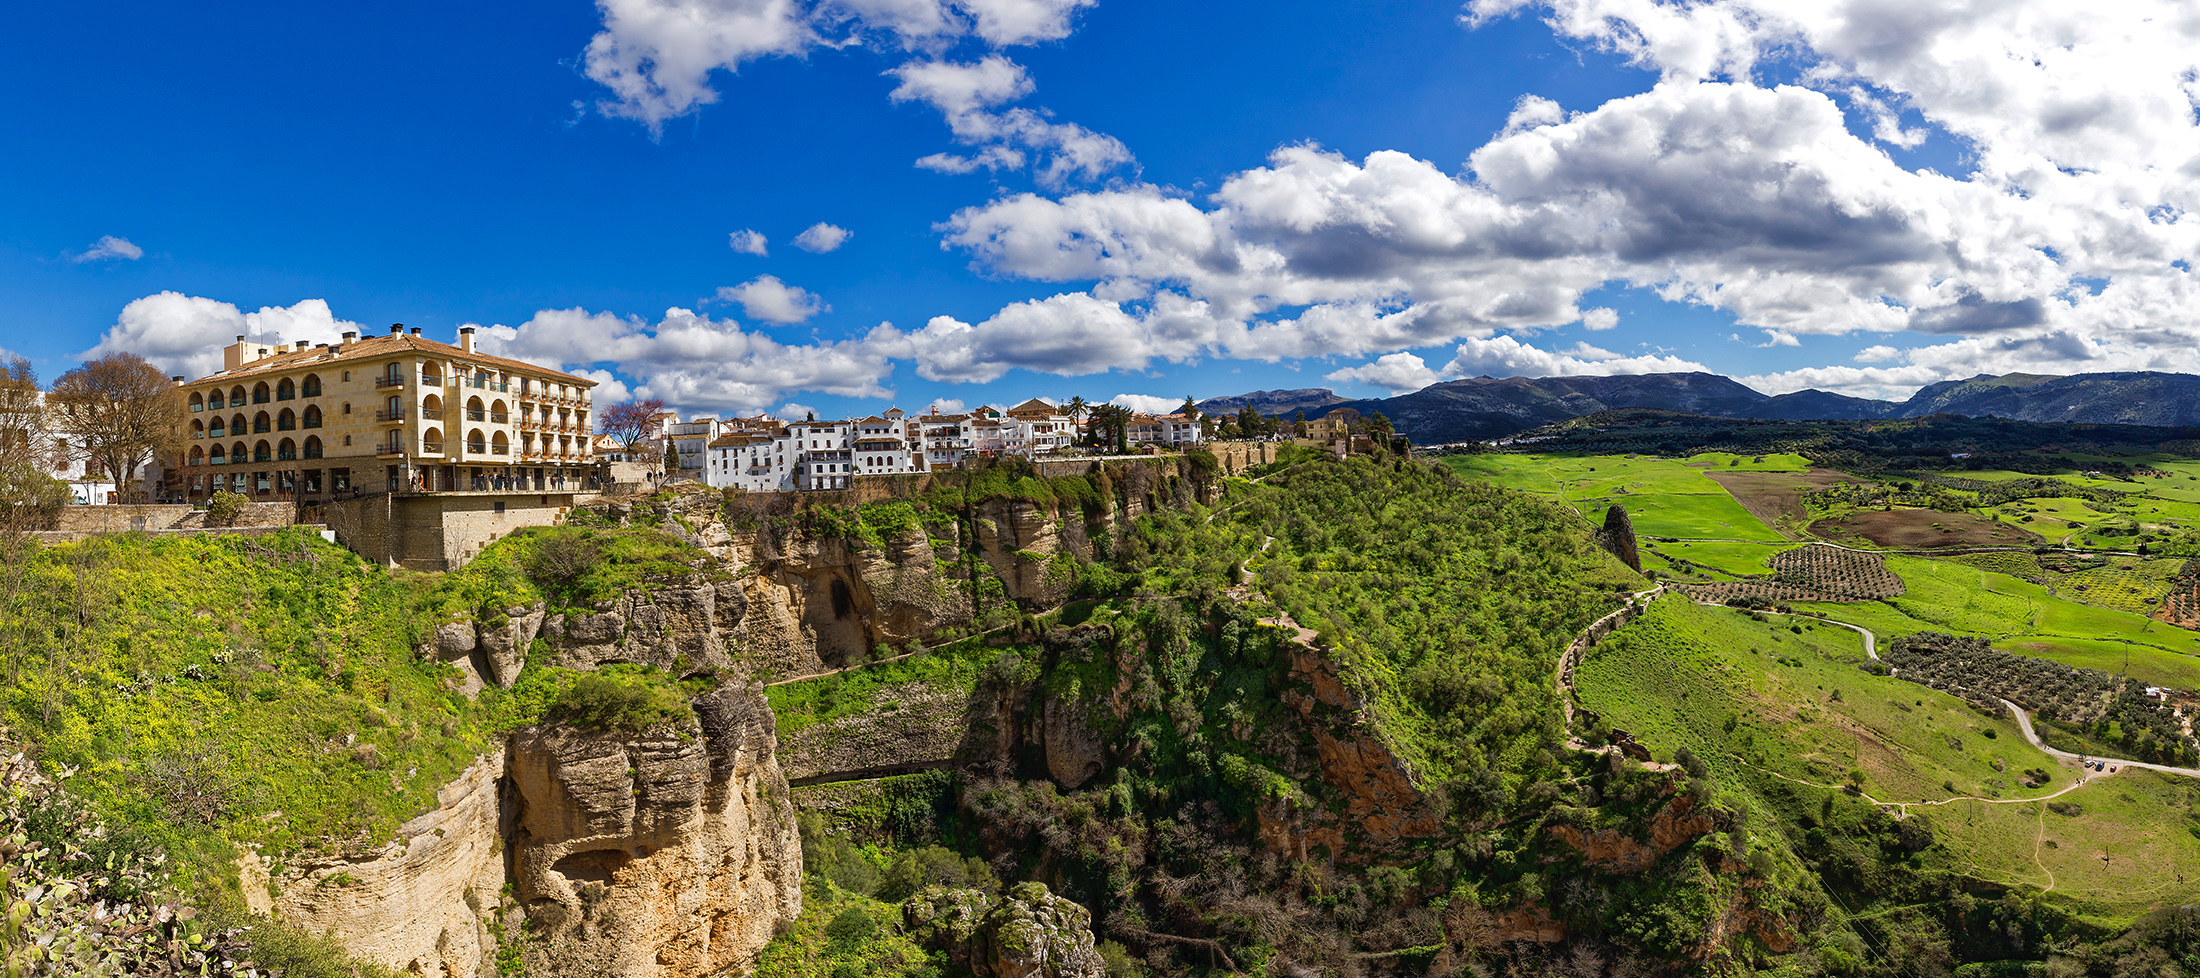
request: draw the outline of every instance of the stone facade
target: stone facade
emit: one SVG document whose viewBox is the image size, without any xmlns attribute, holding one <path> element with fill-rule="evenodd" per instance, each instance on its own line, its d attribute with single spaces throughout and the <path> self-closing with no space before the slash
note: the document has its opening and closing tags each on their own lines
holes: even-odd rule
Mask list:
<svg viewBox="0 0 2200 978">
<path fill-rule="evenodd" d="M 326 521 L 339 542 L 375 563 L 417 570 L 442 571 L 460 568 L 491 542 L 523 527 L 557 525 L 574 504 L 575 492 L 506 491 L 496 492 L 390 493 L 332 502 L 324 507 Z"/>
</svg>

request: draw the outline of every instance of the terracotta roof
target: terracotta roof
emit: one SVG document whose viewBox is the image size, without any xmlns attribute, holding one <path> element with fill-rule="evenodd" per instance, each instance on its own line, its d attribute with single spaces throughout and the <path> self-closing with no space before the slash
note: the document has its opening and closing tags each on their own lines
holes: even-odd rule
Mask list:
<svg viewBox="0 0 2200 978">
<path fill-rule="evenodd" d="M 219 372 L 189 382 L 193 384 L 218 379 L 225 381 L 314 365 L 325 362 L 333 366 L 346 365 L 359 360 L 396 354 L 417 352 L 440 358 L 453 358 L 536 374 L 547 374 L 585 389 L 597 386 L 595 381 L 537 365 L 481 353 L 467 353 L 456 346 L 408 334 L 389 334 L 364 338 L 344 346 L 332 345 L 274 354 L 242 365 L 234 370 Z"/>
</svg>

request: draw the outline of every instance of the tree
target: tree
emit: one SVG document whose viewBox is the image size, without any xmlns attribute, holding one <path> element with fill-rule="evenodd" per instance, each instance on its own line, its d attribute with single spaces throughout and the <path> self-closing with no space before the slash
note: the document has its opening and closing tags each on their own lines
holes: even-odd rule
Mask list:
<svg viewBox="0 0 2200 978">
<path fill-rule="evenodd" d="M 1071 398 L 1063 408 L 1064 414 L 1074 421 L 1087 415 L 1092 410 L 1092 406 L 1079 394 Z"/>
<path fill-rule="evenodd" d="M 1248 403 L 1240 409 L 1236 418 L 1238 430 L 1247 438 L 1257 438 L 1263 433 L 1264 427 L 1262 416 Z"/>
<path fill-rule="evenodd" d="M 680 459 L 676 443 L 669 436 L 665 441 L 665 449 L 663 461 L 663 466 L 666 478 L 670 479 L 678 474 L 681 468 Z"/>
<path fill-rule="evenodd" d="M 112 479 L 120 493 L 129 494 L 128 484 L 148 462 L 175 452 L 183 444 L 185 416 L 183 399 L 174 384 L 157 368 L 135 354 L 118 352 L 88 362 L 58 378 L 47 398 L 52 424 L 78 438 L 82 455 Z"/>
<path fill-rule="evenodd" d="M 26 636 L 34 628 L 32 616 L 26 613 L 22 603 L 29 594 L 31 556 L 37 545 L 30 532 L 50 528 L 54 516 L 67 497 L 66 488 L 48 474 L 46 414 L 35 373 L 28 360 L 18 355 L 0 362 L 0 649 L 6 650 L 9 683 L 18 679 L 21 654 L 36 644 Z"/>
<path fill-rule="evenodd" d="M 597 420 L 600 429 L 620 442 L 624 453 L 631 458 L 641 443 L 658 429 L 657 416 L 665 409 L 665 401 L 655 398 L 630 400 L 612 405 L 603 411 Z"/>
<path fill-rule="evenodd" d="M 1371 412 L 1364 417 L 1364 424 L 1368 433 L 1372 436 L 1381 444 L 1386 444 L 1394 432 L 1389 418 L 1379 413 Z"/>
<path fill-rule="evenodd" d="M 1200 412 L 1195 401 L 1189 394 L 1185 398 L 1177 412 L 1188 419 L 1197 420 L 1200 416 Z"/>
</svg>

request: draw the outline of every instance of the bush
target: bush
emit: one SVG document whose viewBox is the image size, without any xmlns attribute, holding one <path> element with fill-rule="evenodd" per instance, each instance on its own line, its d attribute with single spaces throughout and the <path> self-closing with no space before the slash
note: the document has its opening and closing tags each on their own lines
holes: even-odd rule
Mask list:
<svg viewBox="0 0 2200 978">
<path fill-rule="evenodd" d="M 888 866 L 877 894 L 881 900 L 896 902 L 904 900 L 929 886 L 968 887 L 990 891 L 998 887 L 998 880 L 985 862 L 976 858 L 966 859 L 950 850 L 935 845 L 899 853 Z"/>
<path fill-rule="evenodd" d="M 825 932 L 828 938 L 837 944 L 848 945 L 860 944 L 878 933 L 878 924 L 862 908 L 851 906 L 837 915 L 826 925 Z"/>
<path fill-rule="evenodd" d="M 525 570 L 529 577 L 546 591 L 561 592 L 573 589 L 602 558 L 602 547 L 592 534 L 557 533 L 541 535 L 525 559 Z"/>
<path fill-rule="evenodd" d="M 220 491 L 213 494 L 209 502 L 204 524 L 211 527 L 231 527 L 241 515 L 248 500 L 245 496 L 227 491 Z"/>
<path fill-rule="evenodd" d="M 596 672 L 582 675 L 558 695 L 545 715 L 548 720 L 595 731 L 637 733 L 670 724 L 681 724 L 692 721 L 693 715 L 687 700 L 676 688 L 645 675 Z"/>
</svg>

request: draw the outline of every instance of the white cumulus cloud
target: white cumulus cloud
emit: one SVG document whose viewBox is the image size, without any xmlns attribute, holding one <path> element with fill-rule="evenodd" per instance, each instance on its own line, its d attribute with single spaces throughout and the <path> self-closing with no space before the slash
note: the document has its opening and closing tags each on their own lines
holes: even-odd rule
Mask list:
<svg viewBox="0 0 2200 978">
<path fill-rule="evenodd" d="M 169 373 L 197 379 L 222 369 L 222 348 L 231 344 L 237 334 L 262 343 L 338 342 L 342 332 L 364 330 L 358 323 L 337 319 L 324 299 L 306 299 L 287 307 L 269 306 L 247 313 L 229 302 L 166 291 L 136 299 L 126 305 L 96 346 L 81 355 L 88 359 L 116 352 L 133 352 Z"/>
<path fill-rule="evenodd" d="M 752 229 L 746 229 L 733 232 L 729 235 L 729 245 L 734 251 L 762 257 L 768 255 L 768 242 L 766 236 Z"/>
<path fill-rule="evenodd" d="M 1422 358 L 1408 351 L 1384 355 L 1365 365 L 1337 370 L 1325 375 L 1325 379 L 1340 383 L 1359 383 L 1382 388 L 1395 395 L 1419 390 L 1437 382 L 1439 378 L 1436 371 L 1428 367 Z"/>
<path fill-rule="evenodd" d="M 828 309 L 819 297 L 801 288 L 788 285 L 773 276 L 765 275 L 739 285 L 719 288 L 716 297 L 718 301 L 738 303 L 750 318 L 783 324 L 802 322 Z"/>
<path fill-rule="evenodd" d="M 1106 403 L 1138 413 L 1160 415 L 1173 413 L 1183 405 L 1183 397 L 1172 398 L 1164 396 L 1126 393 L 1114 395 Z"/>
<path fill-rule="evenodd" d="M 794 243 L 797 247 L 809 252 L 822 254 L 836 250 L 844 244 L 853 234 L 848 230 L 828 223 L 820 222 L 806 229 L 796 236 Z"/>
</svg>

